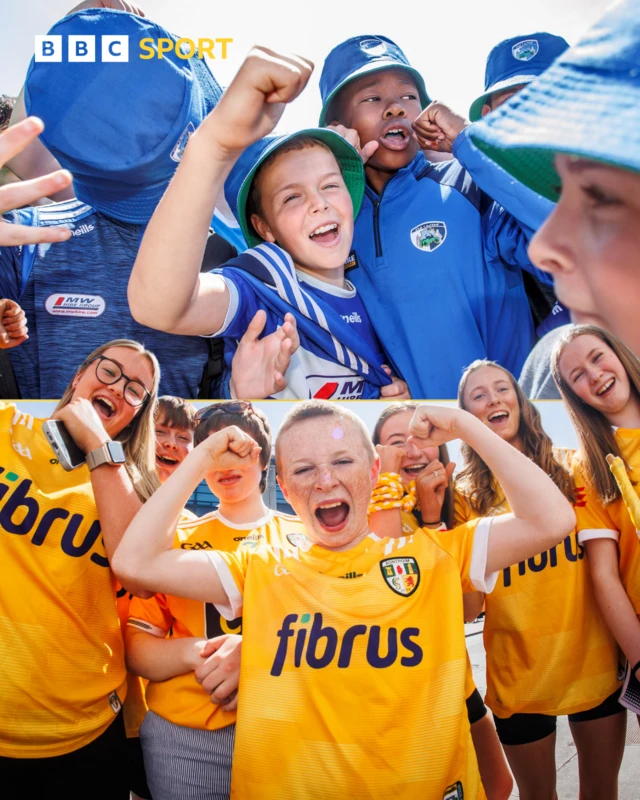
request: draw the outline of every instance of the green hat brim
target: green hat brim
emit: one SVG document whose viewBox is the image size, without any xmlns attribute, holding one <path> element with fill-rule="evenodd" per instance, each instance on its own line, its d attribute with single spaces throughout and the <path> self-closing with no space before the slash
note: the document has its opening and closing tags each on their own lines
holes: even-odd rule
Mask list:
<svg viewBox="0 0 640 800">
<path fill-rule="evenodd" d="M 489 100 L 494 93 L 519 85 L 527 85 L 540 76 L 536 75 L 514 75 L 507 79 L 500 81 L 489 87 L 487 91 L 473 102 L 470 107 L 469 115 L 469 119 L 474 122 L 482 118 L 482 108 Z"/>
<path fill-rule="evenodd" d="M 364 166 L 361 158 L 356 149 L 335 131 L 321 128 L 312 128 L 303 130 L 282 137 L 274 141 L 273 146 L 265 150 L 247 175 L 242 184 L 238 196 L 238 221 L 248 246 L 252 248 L 264 242 L 256 233 L 251 222 L 247 217 L 247 203 L 252 183 L 259 168 L 269 156 L 282 147 L 285 143 L 302 136 L 308 136 L 318 140 L 326 145 L 331 151 L 338 162 L 348 191 L 352 200 L 354 220 L 356 218 L 362 205 L 365 187 L 365 179 Z"/>
</svg>

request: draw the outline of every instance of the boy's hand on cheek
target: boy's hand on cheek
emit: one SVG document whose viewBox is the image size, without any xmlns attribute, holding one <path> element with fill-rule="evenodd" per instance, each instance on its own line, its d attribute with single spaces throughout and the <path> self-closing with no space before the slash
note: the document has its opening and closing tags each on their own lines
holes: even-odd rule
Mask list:
<svg viewBox="0 0 640 800">
<path fill-rule="evenodd" d="M 375 141 L 368 142 L 363 146 L 361 146 L 358 132 L 355 129 L 347 128 L 336 121 L 326 127 L 333 130 L 337 133 L 356 149 L 365 164 L 379 147 L 379 142 Z"/>
<path fill-rule="evenodd" d="M 418 142 L 423 149 L 428 149 L 451 153 L 454 140 L 470 123 L 463 117 L 457 114 L 444 104 L 435 100 L 422 112 L 414 122 L 413 126 Z"/>
<path fill-rule="evenodd" d="M 304 58 L 291 54 L 282 55 L 266 48 L 255 46 L 242 64 L 235 77 L 218 104 L 200 128 L 217 146 L 223 156 L 236 157 L 251 144 L 271 133 L 282 115 L 286 104 L 292 102 L 304 89 L 313 70 L 313 63 Z"/>
</svg>

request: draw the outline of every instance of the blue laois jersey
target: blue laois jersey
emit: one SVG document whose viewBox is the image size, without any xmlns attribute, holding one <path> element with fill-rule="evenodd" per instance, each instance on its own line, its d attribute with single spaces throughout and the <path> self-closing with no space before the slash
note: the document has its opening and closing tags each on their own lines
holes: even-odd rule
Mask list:
<svg viewBox="0 0 640 800">
<path fill-rule="evenodd" d="M 213 335 L 225 339 L 225 361 L 228 372 L 239 341 L 258 309 L 264 309 L 268 317 L 262 336 L 269 335 L 282 325 L 285 308 L 296 315 L 300 344 L 285 375 L 287 387 L 273 397 L 280 399 L 305 399 L 310 397 L 339 400 L 379 397 L 380 385 L 389 382 L 379 368 L 384 363 L 388 363 L 364 306 L 355 288 L 348 281 L 345 288 L 336 287 L 295 269 L 289 256 L 276 245 L 265 244 L 248 251 L 236 260 L 245 267 L 224 266 L 215 272 L 223 277 L 230 294 L 230 305 L 222 328 Z M 316 306 L 310 310 L 312 318 L 322 320 L 323 327 L 317 325 L 300 311 L 312 303 Z M 277 297 L 281 303 L 273 306 L 269 301 Z"/>
<path fill-rule="evenodd" d="M 0 248 L 0 296 L 16 300 L 26 312 L 29 330 L 29 340 L 9 352 L 22 397 L 56 399 L 61 396 L 83 359 L 96 348 L 114 338 L 129 338 L 140 342 L 157 356 L 161 367 L 160 393 L 196 399 L 208 355 L 208 343 L 200 337 L 174 335 L 153 330 L 135 322 L 130 313 L 127 298 L 127 286 L 141 237 L 142 226 L 114 221 L 77 200 L 16 211 L 4 216 L 7 221 L 38 226 L 67 225 L 73 230 L 73 236 L 65 242 L 33 246 Z"/>
<path fill-rule="evenodd" d="M 390 178 L 379 197 L 369 186 L 355 226 L 354 245 L 360 265 L 347 275 L 356 286 L 375 324 L 380 340 L 408 384 L 413 398 L 448 399 L 456 397 L 458 384 L 464 368 L 478 357 L 494 359 L 517 375 L 535 340 L 533 321 L 522 278 L 522 269 L 532 269 L 526 249 L 533 230 L 519 223 L 483 193 L 457 160 L 430 164 L 419 152 L 411 163 Z"/>
</svg>

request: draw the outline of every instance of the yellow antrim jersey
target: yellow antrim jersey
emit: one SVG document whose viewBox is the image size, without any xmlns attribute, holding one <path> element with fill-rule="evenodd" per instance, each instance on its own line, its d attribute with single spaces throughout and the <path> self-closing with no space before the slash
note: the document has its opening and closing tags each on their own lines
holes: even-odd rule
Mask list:
<svg viewBox="0 0 640 800">
<path fill-rule="evenodd" d="M 97 738 L 112 722 L 127 691 L 122 637 L 116 610 L 114 582 L 107 562 L 87 466 L 66 473 L 58 463 L 42 431 L 42 421 L 18 411 L 15 406 L 0 402 L 0 562 L 3 571 L 0 586 L 0 757 L 49 757 L 72 752 Z"/>
<path fill-rule="evenodd" d="M 127 676 L 127 695 L 123 707 L 124 720 L 127 738 L 134 738 L 139 736 L 139 730 L 148 709 L 145 694 L 148 681 L 128 671 Z M 130 614 L 131 601 L 134 596 L 127 591 L 117 582 L 117 609 L 122 631 L 127 624 Z M 196 515 L 184 508 L 180 516 L 180 523 L 189 522 L 199 519 Z"/>
<path fill-rule="evenodd" d="M 487 704 L 496 715 L 504 718 L 516 713 L 534 713 L 561 715 L 583 711 L 597 706 L 618 688 L 618 648 L 603 621 L 595 601 L 584 551 L 574 530 L 558 546 L 501 571 L 494 591 L 486 597 L 486 613 L 484 631 L 487 671 Z M 461 522 L 477 517 L 465 496 L 455 492 L 455 522 Z M 490 512 L 495 515 L 510 512 L 509 504 L 505 501 Z M 569 458 L 571 454 L 560 450 L 555 456 Z"/>
<path fill-rule="evenodd" d="M 418 522 L 415 515 L 411 512 L 401 511 L 401 516 L 402 530 L 403 534 L 408 535 L 415 532 L 418 528 Z M 470 659 L 467 652 L 467 670 L 465 680 L 465 697 L 468 698 L 476 691 L 476 686 L 473 675 Z"/>
<path fill-rule="evenodd" d="M 636 530 L 623 500 L 619 499 L 605 507 L 601 504 L 596 493 L 587 485 L 580 471 L 578 462 L 574 468 L 577 478 L 585 487 L 584 504 L 576 509 L 580 542 L 595 538 L 611 538 L 618 541 L 620 575 L 621 580 L 637 614 L 640 616 L 640 544 Z M 640 488 L 640 429 L 626 429 L 618 428 L 615 435 L 623 459 L 630 468 L 630 478 L 637 494 Z"/>
<path fill-rule="evenodd" d="M 289 547 L 288 534 L 296 544 L 304 529 L 298 519 L 278 512 L 272 512 L 263 519 L 247 525 L 234 525 L 216 511 L 193 521 L 179 526 L 177 546 L 186 550 L 198 549 L 234 551 L 237 547 L 250 553 L 260 545 L 267 544 Z M 162 638 L 169 636 L 211 638 L 227 633 L 242 633 L 242 619 L 238 617 L 230 622 L 224 619 L 212 604 L 205 604 L 158 593 L 150 600 L 132 599 L 128 625 Z M 209 697 L 195 680 L 192 672 L 161 682 L 150 682 L 147 687 L 146 697 L 149 708 L 163 718 L 182 726 L 203 729 L 217 729 L 235 722 L 237 715 L 211 703 Z"/>
<path fill-rule="evenodd" d="M 209 554 L 228 594 L 228 607 L 219 609 L 229 618 L 243 611 L 244 636 L 238 717 L 232 778 L 232 797 L 290 800 L 343 798 L 484 799 L 470 736 L 465 697 L 466 653 L 462 620 L 462 587 L 472 591 L 471 573 L 484 586 L 489 521 L 468 524 L 445 547 L 439 544 L 440 532 L 422 532 L 398 539 L 379 539 L 372 534 L 348 551 L 334 552 L 315 546 L 287 551 L 273 548 Z"/>
</svg>

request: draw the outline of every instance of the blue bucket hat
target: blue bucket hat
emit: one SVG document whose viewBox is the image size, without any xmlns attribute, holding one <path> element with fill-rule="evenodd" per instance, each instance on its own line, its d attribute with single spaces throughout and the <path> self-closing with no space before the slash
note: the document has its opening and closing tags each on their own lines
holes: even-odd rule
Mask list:
<svg viewBox="0 0 640 800">
<path fill-rule="evenodd" d="M 569 154 L 640 172 L 640 0 L 626 0 L 611 8 L 582 38 L 576 45 L 568 50 L 540 77 L 503 105 L 471 127 L 470 134 L 476 145 L 515 178 L 549 199 L 557 201 L 561 182 L 554 166 L 554 156 L 557 152 Z"/>
<path fill-rule="evenodd" d="M 107 9 L 90 9 L 72 14 L 55 24 L 48 33 L 62 35 L 63 62 L 31 62 L 25 84 L 26 111 L 41 118 L 45 125 L 41 140 L 62 166 L 73 174 L 75 194 L 78 198 L 109 216 L 125 222 L 144 224 L 149 221 L 177 166 L 189 136 L 216 105 L 223 92 L 203 59 L 178 57 L 174 49 L 160 58 L 140 59 L 140 39 L 151 38 L 154 43 L 160 38 L 178 38 L 149 20 L 125 12 Z M 128 35 L 130 61 L 118 63 L 101 62 L 100 39 L 104 35 Z M 96 35 L 96 62 L 67 62 L 68 35 Z"/>
<path fill-rule="evenodd" d="M 473 102 L 469 111 L 471 122 L 481 118 L 483 105 L 488 102 L 489 96 L 494 93 L 515 86 L 529 83 L 545 71 L 569 46 L 564 38 L 543 32 L 539 32 L 530 35 L 514 37 L 501 42 L 492 49 L 487 59 L 485 75 L 485 92 Z"/>
<path fill-rule="evenodd" d="M 319 125 L 324 126 L 333 121 L 327 118 L 330 105 L 336 96 L 347 84 L 363 75 L 390 68 L 400 68 L 410 73 L 416 83 L 422 108 L 426 107 L 430 101 L 423 79 L 419 72 L 412 67 L 401 49 L 392 41 L 384 36 L 372 35 L 362 35 L 346 40 L 334 48 L 325 60 L 320 78 L 320 88 L 322 103 Z"/>
<path fill-rule="evenodd" d="M 266 158 L 288 141 L 301 136 L 308 136 L 321 141 L 332 151 L 339 165 L 353 204 L 354 219 L 360 210 L 364 194 L 365 178 L 363 162 L 357 151 L 341 136 L 332 130 L 324 128 L 312 128 L 284 135 L 264 137 L 246 149 L 237 160 L 225 182 L 224 191 L 226 201 L 239 224 L 249 248 L 256 246 L 264 242 L 255 231 L 247 213 L 247 203 L 252 183 L 259 168 L 264 162 Z"/>
</svg>

